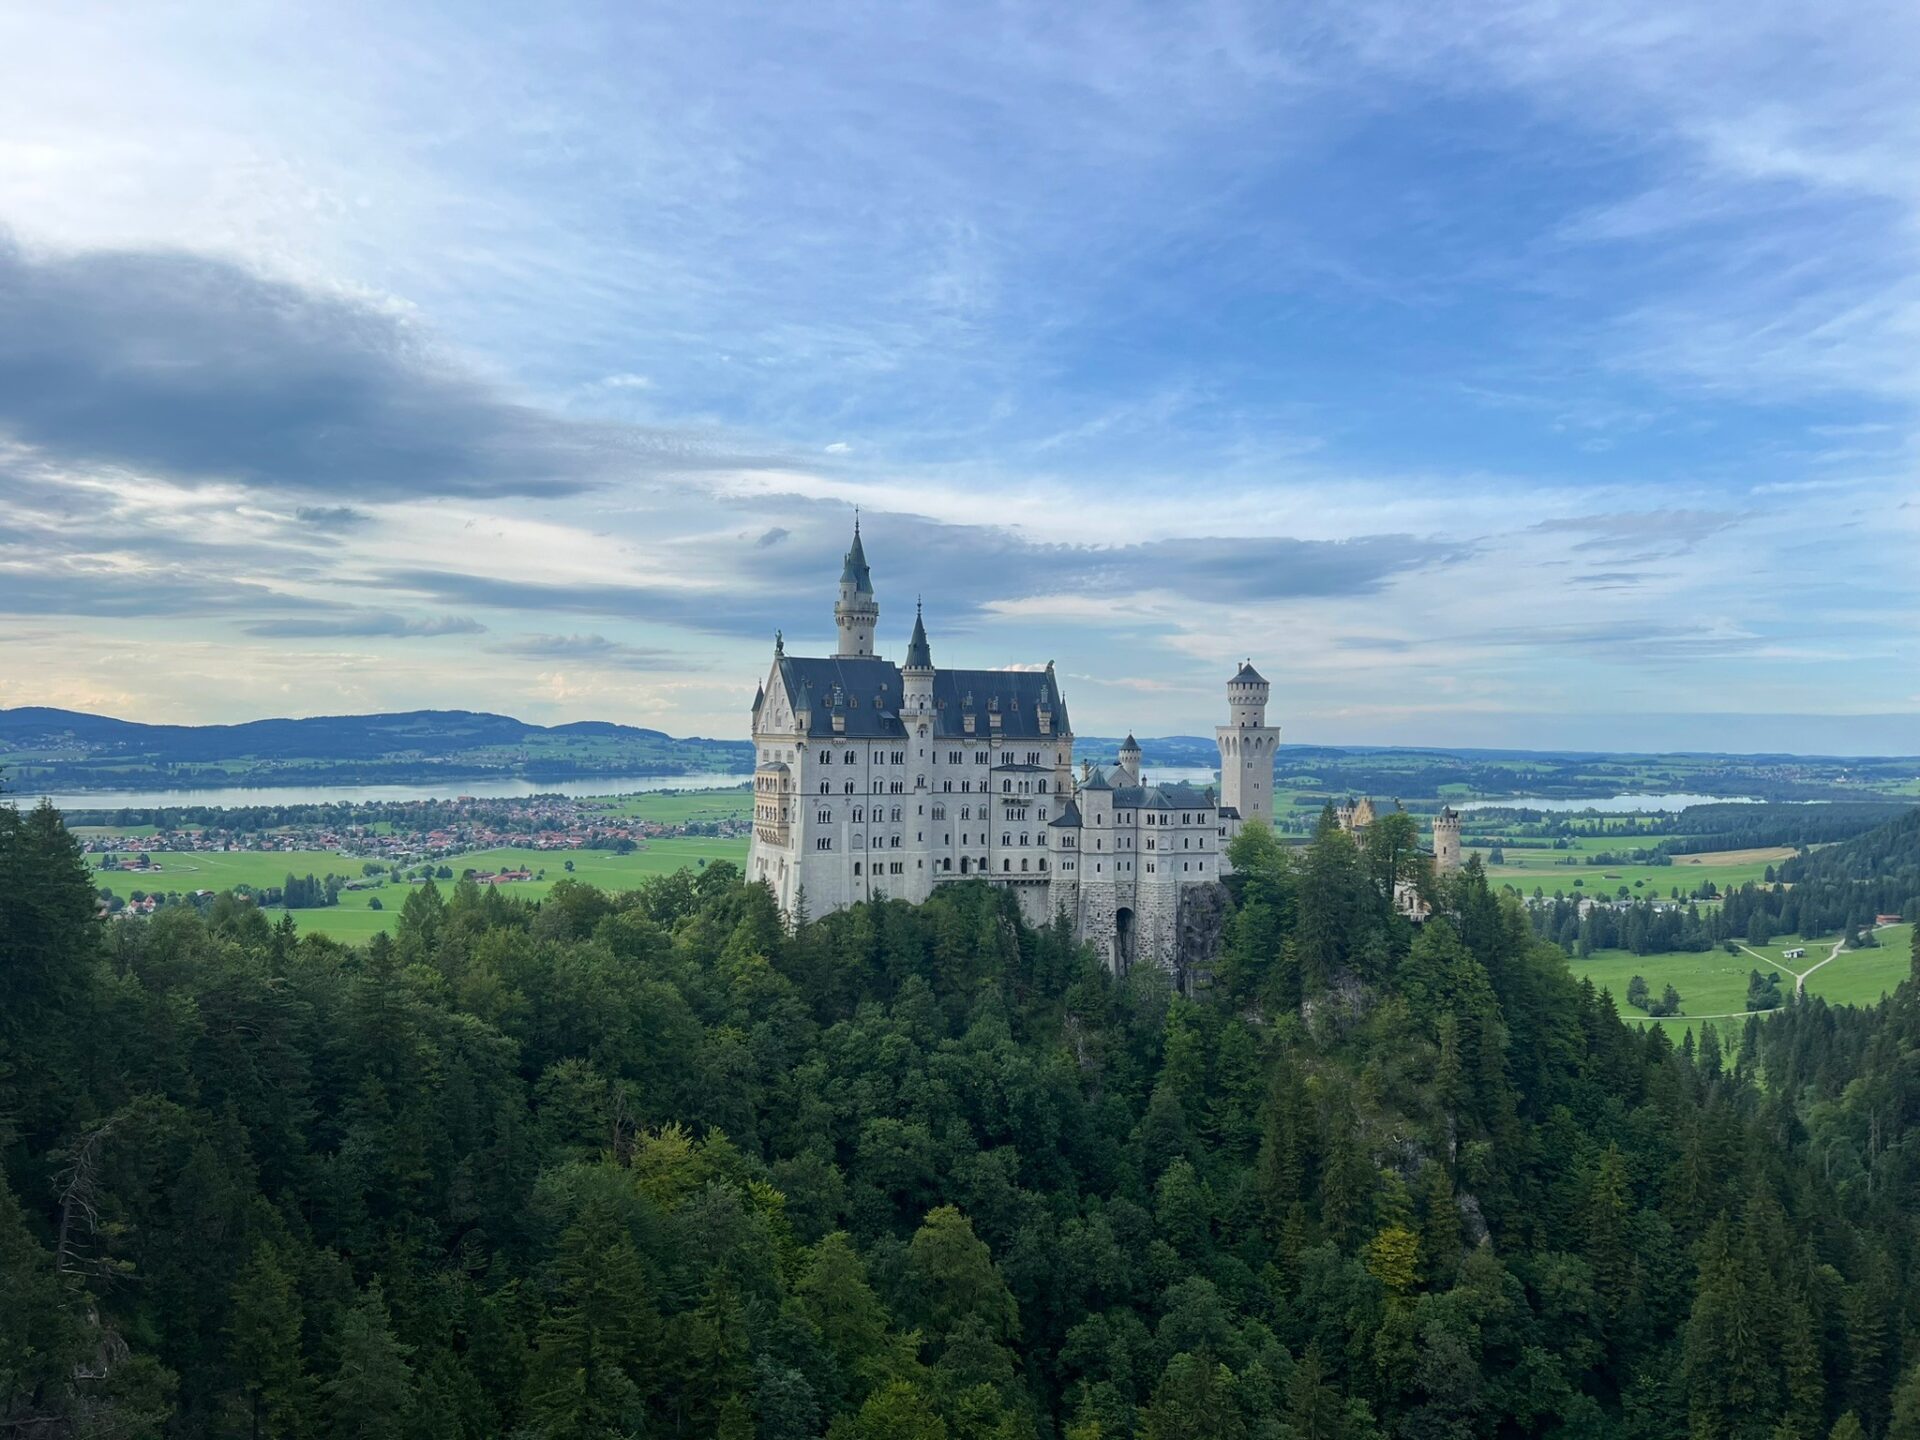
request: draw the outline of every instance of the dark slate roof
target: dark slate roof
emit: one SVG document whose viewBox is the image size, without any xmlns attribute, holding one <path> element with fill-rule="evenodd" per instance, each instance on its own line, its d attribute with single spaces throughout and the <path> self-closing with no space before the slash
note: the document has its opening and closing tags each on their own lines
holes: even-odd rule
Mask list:
<svg viewBox="0 0 1920 1440">
<path fill-rule="evenodd" d="M 1234 677 L 1234 682 L 1247 683 L 1267 683 L 1265 679 L 1252 665 L 1250 659 L 1244 663 Z"/>
<path fill-rule="evenodd" d="M 906 657 L 905 668 L 932 669 L 930 649 L 919 606 L 917 603 L 915 622 Z"/>
<path fill-rule="evenodd" d="M 932 690 L 936 739 L 985 739 L 996 734 L 1007 741 L 1055 741 L 1070 732 L 1068 714 L 1052 671 L 935 670 Z M 825 737 L 841 734 L 849 738 L 904 737 L 906 731 L 898 713 L 903 691 L 900 667 L 879 657 L 802 657 L 783 655 L 777 659 L 778 671 L 796 710 L 811 709 L 810 735 Z M 1037 711 L 1043 702 L 1051 709 L 1051 735 L 1041 735 Z M 833 728 L 836 693 L 847 724 L 841 732 Z M 970 713 L 977 719 L 973 735 L 967 737 L 963 718 Z M 1002 717 L 998 728 L 990 723 L 992 712 Z"/>
<path fill-rule="evenodd" d="M 1133 734 L 1130 731 L 1119 748 L 1119 753 L 1124 754 L 1130 752 L 1138 753 L 1140 748 Z"/>
<path fill-rule="evenodd" d="M 1182 782 L 1177 783 L 1124 786 L 1113 790 L 1115 808 L 1168 810 L 1175 809 L 1203 810 L 1216 808 L 1213 790 Z"/>
<path fill-rule="evenodd" d="M 871 595 L 872 589 L 869 568 L 865 557 L 858 524 L 856 519 L 852 544 L 844 559 L 842 582 L 853 582 L 858 593 Z"/>
<path fill-rule="evenodd" d="M 1096 767 L 1080 787 L 1083 790 L 1111 791 L 1113 787 L 1107 779 L 1103 771 Z"/>
<path fill-rule="evenodd" d="M 1050 773 L 1050 767 L 1022 762 L 1018 763 L 1006 763 L 995 765 L 991 767 L 994 772 L 1044 773 Z"/>
<path fill-rule="evenodd" d="M 1219 807 L 1219 814 L 1221 818 L 1239 819 L 1240 817 L 1237 807 L 1223 805 Z"/>
<path fill-rule="evenodd" d="M 1075 801 L 1069 798 L 1059 816 L 1050 823 L 1050 828 L 1079 828 L 1084 823 Z"/>
</svg>

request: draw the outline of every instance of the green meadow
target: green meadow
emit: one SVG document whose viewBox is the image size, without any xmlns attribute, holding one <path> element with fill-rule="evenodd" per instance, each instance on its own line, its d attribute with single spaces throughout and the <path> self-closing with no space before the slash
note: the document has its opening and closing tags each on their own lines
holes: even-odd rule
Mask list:
<svg viewBox="0 0 1920 1440">
<path fill-rule="evenodd" d="M 665 824 L 681 824 L 715 822 L 728 819 L 748 819 L 752 813 L 752 797 L 749 788 L 742 787 L 713 791 L 658 792 L 619 797 L 594 805 L 599 813 L 626 818 L 638 818 Z"/>
<path fill-rule="evenodd" d="M 1834 960 L 1823 965 L 1837 936 L 1812 941 L 1788 940 L 1753 948 L 1764 960 L 1744 949 L 1734 956 L 1719 948 L 1704 952 L 1683 952 L 1636 956 L 1620 950 L 1598 951 L 1587 959 L 1570 961 L 1574 972 L 1611 991 L 1622 1017 L 1642 1024 L 1663 1023 L 1675 1038 L 1704 1018 L 1730 1016 L 1742 1021 L 1750 971 L 1779 971 L 1783 993 L 1792 991 L 1795 973 L 1808 973 L 1804 990 L 1833 1004 L 1873 1004 L 1892 991 L 1910 972 L 1913 925 L 1904 923 L 1874 932 L 1878 947 L 1840 952 Z M 1643 976 L 1655 997 L 1670 983 L 1681 993 L 1684 1016 L 1653 1021 L 1625 1003 L 1627 984 L 1635 974 Z M 1798 960 L 1785 959 L 1784 950 L 1804 947 L 1808 955 Z"/>
<path fill-rule="evenodd" d="M 560 879 L 575 878 L 611 891 L 631 888 L 647 877 L 724 859 L 745 867 L 747 840 L 672 836 L 647 842 L 643 848 L 625 856 L 609 851 L 546 851 L 506 848 L 469 852 L 444 860 L 457 877 L 466 870 L 495 871 L 529 869 L 544 878 L 503 886 L 509 894 L 525 898 L 543 897 Z M 311 850 L 279 853 L 214 853 L 158 852 L 154 857 L 162 868 L 155 873 L 98 872 L 98 883 L 124 899 L 136 890 L 146 893 L 190 892 L 200 889 L 220 891 L 244 884 L 256 888 L 281 885 L 288 874 L 323 876 L 329 872 L 359 880 L 363 860 L 329 851 Z M 298 928 L 356 943 L 393 926 L 411 886 L 389 883 L 367 890 L 343 891 L 336 906 L 291 911 Z M 370 907 L 376 897 L 383 908 Z M 277 921 L 280 911 L 267 912 Z"/>
<path fill-rule="evenodd" d="M 1649 845 L 1647 839 L 1618 840 L 1581 837 L 1566 851 L 1503 846 L 1504 864 L 1487 864 L 1489 881 L 1530 895 L 1537 886 L 1545 895 L 1585 895 L 1615 897 L 1623 885 L 1634 898 L 1669 898 L 1676 887 L 1684 898 L 1709 878 L 1723 892 L 1749 882 L 1762 883 L 1769 866 L 1777 867 L 1792 851 L 1782 846 L 1773 850 L 1675 856 L 1671 865 L 1623 864 L 1600 866 L 1586 863 L 1586 857 L 1609 849 Z M 1485 859 L 1489 848 L 1482 843 L 1468 848 Z"/>
</svg>

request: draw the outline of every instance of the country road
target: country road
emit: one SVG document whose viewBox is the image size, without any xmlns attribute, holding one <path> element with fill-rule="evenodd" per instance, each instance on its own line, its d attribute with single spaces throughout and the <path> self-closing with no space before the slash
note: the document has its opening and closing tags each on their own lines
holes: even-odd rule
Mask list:
<svg viewBox="0 0 1920 1440">
<path fill-rule="evenodd" d="M 1796 996 L 1803 996 L 1805 978 L 1836 959 L 1845 945 L 1845 936 L 1833 943 L 1829 955 L 1803 972 L 1794 972 L 1783 964 L 1763 955 L 1741 942 L 1736 942 L 1740 949 L 1762 961 L 1770 967 L 1788 968 L 1790 973 L 1794 973 L 1796 982 L 1795 989 Z"/>
</svg>

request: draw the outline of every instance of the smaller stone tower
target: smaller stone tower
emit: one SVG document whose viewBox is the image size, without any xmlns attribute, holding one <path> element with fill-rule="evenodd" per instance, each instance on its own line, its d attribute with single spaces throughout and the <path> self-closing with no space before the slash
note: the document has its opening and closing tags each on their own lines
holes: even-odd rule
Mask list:
<svg viewBox="0 0 1920 1440">
<path fill-rule="evenodd" d="M 902 713 L 927 713 L 934 709 L 933 694 L 935 675 L 920 605 L 916 602 L 916 617 L 902 672 Z"/>
<path fill-rule="evenodd" d="M 1143 757 L 1141 749 L 1133 735 L 1129 733 L 1120 747 L 1117 758 L 1119 768 L 1129 776 L 1131 784 L 1138 784 L 1142 773 Z"/>
<path fill-rule="evenodd" d="M 1215 728 L 1221 757 L 1222 803 L 1236 810 L 1241 821 L 1257 820 L 1272 824 L 1272 786 L 1274 759 L 1280 736 L 1279 727 L 1267 725 L 1265 713 L 1270 691 L 1269 684 L 1248 659 L 1228 683 L 1229 723 Z"/>
<path fill-rule="evenodd" d="M 1449 807 L 1436 814 L 1432 823 L 1433 847 L 1436 870 L 1445 873 L 1460 870 L 1462 863 L 1461 817 Z"/>
<path fill-rule="evenodd" d="M 835 614 L 839 643 L 836 658 L 871 657 L 879 613 L 861 540 L 857 512 L 852 543 L 845 557 L 835 608 Z"/>
</svg>

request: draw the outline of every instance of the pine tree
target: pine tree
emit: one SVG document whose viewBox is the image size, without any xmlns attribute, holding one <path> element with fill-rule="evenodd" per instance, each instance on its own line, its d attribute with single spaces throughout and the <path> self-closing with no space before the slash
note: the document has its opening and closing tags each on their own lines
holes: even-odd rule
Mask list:
<svg viewBox="0 0 1920 1440">
<path fill-rule="evenodd" d="M 1286 1386 L 1286 1419 L 1293 1440 L 1345 1440 L 1349 1433 L 1346 1402 L 1330 1384 L 1318 1344 L 1310 1344 L 1294 1366 Z"/>
<path fill-rule="evenodd" d="M 253 1437 L 296 1435 L 307 1406 L 307 1383 L 301 1346 L 302 1312 L 292 1280 L 281 1267 L 271 1246 L 259 1244 L 232 1289 L 229 1358 L 245 1394 L 250 1414 L 250 1430 Z"/>
<path fill-rule="evenodd" d="M 551 1269 L 552 1300 L 535 1331 L 533 1361 L 528 1374 L 527 1408 L 545 1436 L 579 1438 L 633 1430 L 644 1422 L 644 1405 L 656 1379 L 649 1365 L 660 1327 L 647 1295 L 644 1267 L 627 1226 L 611 1197 L 596 1191 L 587 1197 L 576 1220 L 563 1233 Z"/>
<path fill-rule="evenodd" d="M 409 1434 L 415 1399 L 413 1376 L 407 1360 L 413 1349 L 396 1340 L 380 1285 L 373 1281 L 343 1320 L 338 1346 L 340 1360 L 335 1376 L 323 1386 L 331 1440 L 401 1440 Z"/>
<path fill-rule="evenodd" d="M 1766 1435 L 1781 1410 L 1777 1361 L 1767 1345 L 1767 1318 L 1759 1312 L 1751 1287 L 1752 1278 L 1737 1252 L 1730 1224 L 1724 1214 L 1712 1223 L 1703 1242 L 1696 1296 L 1686 1332 L 1683 1361 L 1691 1440 L 1758 1440 Z"/>
<path fill-rule="evenodd" d="M 1444 1289 L 1452 1283 L 1458 1269 L 1462 1244 L 1462 1222 L 1457 1200 L 1446 1170 L 1443 1166 L 1429 1162 L 1426 1166 L 1419 1248 L 1425 1284 L 1432 1289 Z"/>
</svg>

